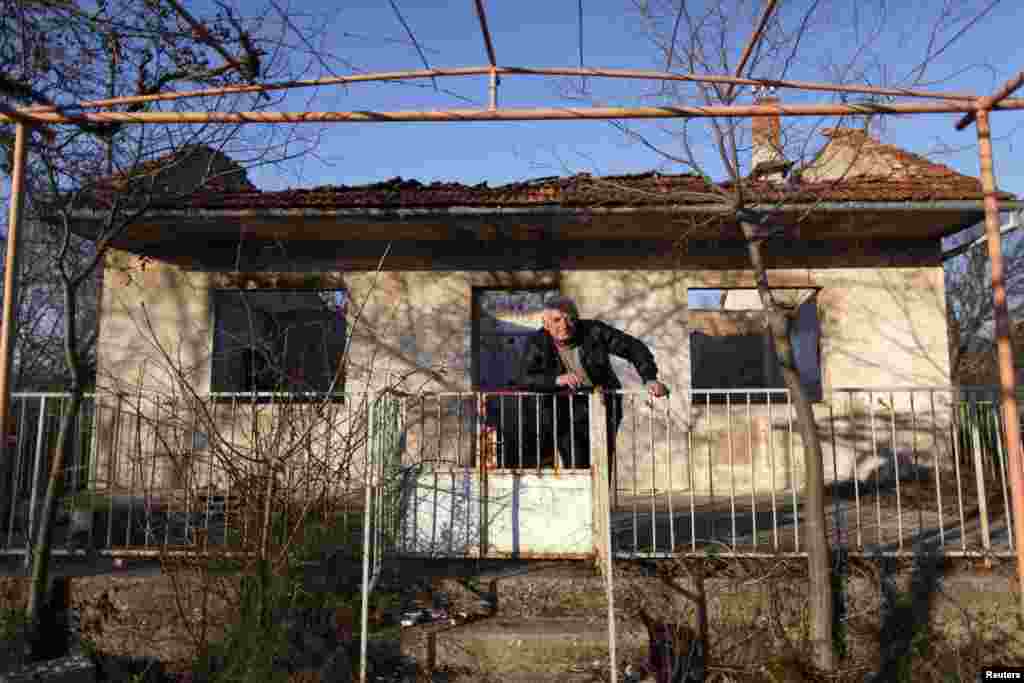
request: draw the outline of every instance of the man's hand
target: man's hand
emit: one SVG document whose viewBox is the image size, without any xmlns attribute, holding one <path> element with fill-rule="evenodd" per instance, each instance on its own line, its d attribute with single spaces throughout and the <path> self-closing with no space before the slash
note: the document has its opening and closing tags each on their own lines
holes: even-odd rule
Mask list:
<svg viewBox="0 0 1024 683">
<path fill-rule="evenodd" d="M 575 374 L 569 373 L 558 376 L 556 382 L 557 386 L 566 386 L 576 390 L 583 386 L 583 380 Z"/>
<path fill-rule="evenodd" d="M 658 381 L 653 381 L 647 385 L 649 393 L 652 397 L 657 398 L 668 396 L 669 392 L 667 387 L 662 383 Z"/>
</svg>

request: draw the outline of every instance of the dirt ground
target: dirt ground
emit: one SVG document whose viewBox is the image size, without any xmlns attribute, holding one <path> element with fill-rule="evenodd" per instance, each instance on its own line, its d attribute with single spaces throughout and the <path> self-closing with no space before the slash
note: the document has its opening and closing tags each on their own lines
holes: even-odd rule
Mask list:
<svg viewBox="0 0 1024 683">
<path fill-rule="evenodd" d="M 98 651 L 107 656 L 122 659 L 159 660 L 168 673 L 180 675 L 188 671 L 197 653 L 198 644 L 206 639 L 219 640 L 233 616 L 227 596 L 239 589 L 236 577 L 219 577 L 207 583 L 194 571 L 148 577 L 123 577 L 116 575 L 75 578 L 72 585 L 72 605 L 80 610 L 83 638 L 93 643 Z"/>
<path fill-rule="evenodd" d="M 139 663 L 158 661 L 168 676 L 162 680 L 185 682 L 199 642 L 218 639 L 233 616 L 230 596 L 239 589 L 237 577 L 220 576 L 207 582 L 196 572 L 153 573 L 145 576 L 131 575 L 131 563 L 125 572 L 73 579 L 70 602 L 81 611 L 83 635 L 108 660 L 128 661 L 134 659 L 133 671 L 141 671 Z M 1000 633 L 1012 626 L 996 613 L 1014 601 L 1012 563 L 1003 563 L 988 570 L 972 565 L 959 568 L 973 576 L 986 571 L 993 575 L 973 589 L 969 583 L 949 584 L 937 594 L 936 607 L 955 615 L 961 612 L 975 631 L 987 624 Z M 589 581 L 579 581 L 578 589 L 553 578 L 518 583 L 514 592 L 504 592 L 500 608 L 503 615 L 527 618 L 538 615 L 591 614 L 600 620 L 606 612 L 602 594 L 590 590 Z M 748 632 L 752 617 L 758 624 L 768 616 L 747 614 L 752 605 L 744 590 L 725 590 L 725 583 L 714 594 L 710 617 L 720 645 L 733 640 L 741 652 L 754 652 Z M 439 578 L 406 586 L 410 598 L 426 606 L 438 593 L 447 596 L 451 613 L 466 611 L 470 618 L 487 619 L 488 608 L 481 596 L 487 585 L 468 588 L 465 582 Z M 863 630 L 862 644 L 854 648 L 866 656 L 877 647 L 876 603 L 872 597 L 855 593 L 851 597 L 849 624 L 851 635 Z M 971 634 L 960 632 L 951 619 L 937 627 L 966 655 L 971 648 Z M 420 651 L 429 625 L 403 631 L 403 650 Z M 764 583 L 732 564 L 721 579 L 729 584 Z M 605 664 L 586 672 L 578 669 L 596 666 L 593 656 L 565 670 L 585 677 L 599 675 Z M 450 670 L 444 680 L 487 680 L 480 671 Z M 784 580 L 793 589 L 786 593 L 786 600 L 794 604 L 804 577 L 794 576 Z M 991 591 L 992 578 L 1006 588 L 1002 596 L 994 596 L 990 606 L 982 601 Z M 629 657 L 642 658 L 642 649 L 630 650 Z M 120 680 L 112 669 L 103 680 Z M 741 621 L 747 625 L 741 629 L 728 624 Z M 624 584 L 619 600 L 627 598 Z M 962 604 L 968 590 L 973 597 Z M 669 596 L 653 601 L 665 604 Z"/>
</svg>

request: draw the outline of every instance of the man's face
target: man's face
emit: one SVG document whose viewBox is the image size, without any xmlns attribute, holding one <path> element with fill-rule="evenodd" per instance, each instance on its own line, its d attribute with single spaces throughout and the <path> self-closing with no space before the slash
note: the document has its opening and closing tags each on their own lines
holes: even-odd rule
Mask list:
<svg viewBox="0 0 1024 683">
<path fill-rule="evenodd" d="M 574 332 L 574 323 L 568 315 L 559 310 L 547 310 L 544 316 L 546 330 L 556 341 L 564 343 L 570 339 Z"/>
</svg>

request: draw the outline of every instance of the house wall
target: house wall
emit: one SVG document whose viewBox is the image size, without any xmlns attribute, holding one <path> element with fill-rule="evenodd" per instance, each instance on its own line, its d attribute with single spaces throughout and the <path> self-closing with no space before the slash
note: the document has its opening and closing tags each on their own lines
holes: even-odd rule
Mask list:
<svg viewBox="0 0 1024 683">
<path fill-rule="evenodd" d="M 188 419 L 157 436 L 151 428 L 156 420 L 166 420 L 170 401 L 181 398 L 186 386 L 201 395 L 209 392 L 209 358 L 211 338 L 210 312 L 208 303 L 209 275 L 186 271 L 174 266 L 112 249 L 105 259 L 104 283 L 99 304 L 100 333 L 97 343 L 97 389 L 103 396 L 97 411 L 97 443 L 99 454 L 95 475 L 98 485 L 128 489 L 152 485 L 180 486 L 183 480 L 181 467 L 174 458 L 160 457 L 172 451 L 183 451 L 182 440 L 191 442 L 192 432 L 184 433 Z"/>
<path fill-rule="evenodd" d="M 105 260 L 104 286 L 100 299 L 100 335 L 97 348 L 98 384 L 103 390 L 130 391 L 138 388 L 166 392 L 177 386 L 172 370 L 183 372 L 198 393 L 208 393 L 210 380 L 208 361 L 212 336 L 208 274 L 189 271 L 154 260 L 146 260 L 124 252 L 112 250 Z"/>
<path fill-rule="evenodd" d="M 584 317 L 598 318 L 645 341 L 655 354 L 663 381 L 677 391 L 653 410 L 640 398 L 627 401 L 627 416 L 619 436 L 619 488 L 625 491 L 692 487 L 699 492 L 777 488 L 801 484 L 800 440 L 781 406 L 702 406 L 688 403 L 690 369 L 687 288 L 753 287 L 752 272 L 745 270 L 656 270 L 564 268 L 560 271 L 512 272 L 449 271 L 337 272 L 332 275 L 350 292 L 349 327 L 353 335 L 346 390 L 359 391 L 395 386 L 408 393 L 449 392 L 446 396 L 407 400 L 405 447 L 409 459 L 468 463 L 475 453 L 475 407 L 471 392 L 473 345 L 472 294 L 474 287 L 556 287 L 577 301 Z M 819 311 L 822 327 L 821 362 L 825 394 L 838 387 L 946 386 L 949 377 L 943 272 L 939 265 L 901 268 L 837 268 L 772 270 L 772 285 L 819 289 Z M 179 363 L 200 395 L 209 389 L 210 320 L 208 289 L 219 277 L 155 263 L 129 277 L 122 272 L 135 258 L 120 255 L 109 264 L 102 302 L 98 370 L 107 386 L 171 390 L 167 365 Z M 948 411 L 939 395 L 935 422 L 920 420 L 909 430 L 901 421 L 895 442 L 868 443 L 862 422 L 873 411 L 889 410 L 874 396 L 845 394 L 814 407 L 826 447 L 826 478 L 868 474 L 892 452 L 914 446 L 943 455 L 928 441 L 947 427 Z M 615 366 L 627 390 L 640 389 L 639 378 L 627 362 Z M 905 415 L 910 403 L 897 393 L 895 410 Z M 161 359 L 152 341 L 157 340 L 170 352 Z M 920 413 L 929 400 L 922 395 L 916 408 Z M 851 406 L 858 419 L 842 416 Z"/>
<path fill-rule="evenodd" d="M 346 275 L 354 300 L 367 300 L 358 341 L 359 361 L 375 373 L 360 375 L 376 386 L 406 372 L 417 372 L 402 383 L 407 391 L 471 391 L 471 336 L 470 295 L 473 286 L 550 286 L 554 281 L 563 293 L 576 299 L 583 316 L 601 319 L 645 341 L 655 354 L 663 381 L 676 390 L 689 387 L 690 365 L 686 301 L 688 288 L 752 287 L 750 271 L 637 271 L 621 270 L 518 274 L 510 276 L 464 272 L 436 273 L 416 272 Z M 772 272 L 773 285 L 820 288 L 819 313 L 822 324 L 822 370 L 825 393 L 836 387 L 913 387 L 949 385 L 944 285 L 941 267 L 925 268 L 786 270 Z M 749 420 L 742 396 L 733 407 L 689 405 L 687 393 L 677 391 L 671 398 L 667 418 L 661 405 L 652 411 L 641 399 L 627 399 L 625 421 L 618 440 L 620 489 L 643 491 L 693 482 L 698 491 L 733 489 L 766 488 L 801 483 L 800 439 L 782 407 L 751 406 Z M 936 428 L 943 434 L 948 422 L 947 396 L 915 395 L 917 423 L 912 430 L 899 420 L 895 447 L 886 434 L 888 411 L 877 401 L 889 396 L 860 393 L 836 396 L 835 405 L 820 403 L 815 406 L 825 447 L 827 479 L 869 475 L 893 453 L 916 447 L 931 452 Z M 443 455 L 460 422 L 452 409 L 429 401 L 422 410 L 414 410 L 409 443 L 418 459 L 462 460 Z M 641 389 L 639 377 L 627 362 L 614 360 L 626 390 Z M 909 413 L 909 394 L 897 392 L 892 397 L 899 416 Z M 871 417 L 870 398 L 880 433 L 872 444 L 863 423 Z M 934 425 L 931 420 L 930 397 L 937 400 Z M 656 455 L 649 456 L 652 429 Z M 671 422 L 672 457 L 666 431 Z M 686 439 L 687 425 L 694 427 L 690 442 Z"/>
</svg>

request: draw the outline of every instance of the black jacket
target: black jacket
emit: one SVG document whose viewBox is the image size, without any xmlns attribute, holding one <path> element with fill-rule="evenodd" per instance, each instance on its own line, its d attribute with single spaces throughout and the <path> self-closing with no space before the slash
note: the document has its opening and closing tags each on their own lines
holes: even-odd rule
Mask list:
<svg viewBox="0 0 1024 683">
<path fill-rule="evenodd" d="M 621 384 L 610 365 L 610 355 L 618 356 L 630 361 L 645 382 L 656 380 L 658 371 L 653 355 L 643 342 L 600 321 L 581 319 L 576 322 L 575 337 L 580 346 L 580 360 L 589 377 L 594 384 L 610 389 L 621 389 Z M 557 377 L 567 372 L 552 338 L 545 330 L 541 329 L 528 337 L 519 367 L 518 384 L 531 390 L 548 390 L 556 388 Z"/>
</svg>

